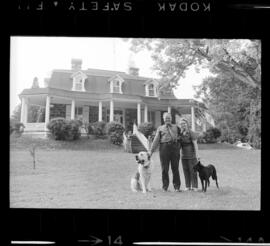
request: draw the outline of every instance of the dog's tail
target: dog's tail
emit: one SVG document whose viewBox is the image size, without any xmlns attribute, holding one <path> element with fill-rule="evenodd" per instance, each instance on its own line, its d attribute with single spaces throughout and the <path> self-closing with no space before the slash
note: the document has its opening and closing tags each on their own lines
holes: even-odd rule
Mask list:
<svg viewBox="0 0 270 246">
<path fill-rule="evenodd" d="M 139 181 L 140 177 L 140 176 L 139 172 L 135 172 L 137 173 L 131 178 L 131 182 L 130 186 L 132 191 L 134 192 L 141 191 L 142 189 Z"/>
<path fill-rule="evenodd" d="M 215 168 L 213 165 L 213 172 L 212 177 L 214 181 L 215 179 L 216 183 L 217 188 L 219 188 L 218 183 L 217 177 L 217 173 Z"/>
</svg>

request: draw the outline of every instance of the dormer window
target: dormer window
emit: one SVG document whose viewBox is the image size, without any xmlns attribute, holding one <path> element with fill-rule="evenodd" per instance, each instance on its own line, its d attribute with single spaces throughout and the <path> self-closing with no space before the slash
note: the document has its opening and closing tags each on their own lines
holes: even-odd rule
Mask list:
<svg viewBox="0 0 270 246">
<path fill-rule="evenodd" d="M 149 97 L 157 97 L 157 87 L 158 83 L 154 80 L 150 81 L 149 81 L 145 83 L 145 95 Z"/>
<path fill-rule="evenodd" d="M 75 73 L 71 76 L 73 79 L 73 83 L 72 90 L 75 91 L 85 91 L 85 86 L 84 88 L 85 81 L 87 77 L 85 74 L 80 71 Z"/>
<path fill-rule="evenodd" d="M 113 93 L 121 93 L 121 91 L 120 82 L 118 81 L 114 81 L 113 84 Z"/>
<path fill-rule="evenodd" d="M 155 89 L 153 84 L 150 84 L 148 87 L 148 92 L 149 96 L 150 96 L 154 97 L 155 95 Z"/>
<path fill-rule="evenodd" d="M 83 89 L 83 80 L 80 78 L 75 78 L 74 85 L 75 83 L 75 87 L 74 90 L 78 91 L 82 91 Z"/>
<path fill-rule="evenodd" d="M 123 78 L 118 75 L 115 76 L 109 79 L 110 85 L 110 93 L 118 93 L 123 94 L 122 87 L 123 82 L 124 82 Z"/>
</svg>

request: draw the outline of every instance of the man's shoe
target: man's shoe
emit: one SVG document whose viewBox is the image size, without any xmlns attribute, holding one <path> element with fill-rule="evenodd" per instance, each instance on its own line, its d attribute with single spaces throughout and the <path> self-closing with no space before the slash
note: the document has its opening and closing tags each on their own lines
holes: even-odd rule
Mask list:
<svg viewBox="0 0 270 246">
<path fill-rule="evenodd" d="M 189 189 L 191 188 L 187 187 L 183 190 L 186 191 L 191 190 Z"/>
<path fill-rule="evenodd" d="M 162 191 L 164 192 L 168 192 L 168 190 L 163 188 Z"/>
<path fill-rule="evenodd" d="M 198 188 L 193 188 L 192 190 L 196 192 L 198 192 Z"/>
<path fill-rule="evenodd" d="M 178 192 L 183 192 L 179 189 L 176 189 L 173 191 Z"/>
</svg>

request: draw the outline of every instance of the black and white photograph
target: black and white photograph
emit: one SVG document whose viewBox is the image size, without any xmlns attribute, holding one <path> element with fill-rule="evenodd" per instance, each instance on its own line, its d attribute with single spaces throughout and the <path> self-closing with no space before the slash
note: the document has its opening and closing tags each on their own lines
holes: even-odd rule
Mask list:
<svg viewBox="0 0 270 246">
<path fill-rule="evenodd" d="M 151 38 L 123 37 L 34 36 L 12 35 L 10 39 L 10 153 L 9 182 L 10 208 L 57 209 L 161 210 L 261 211 L 261 62 L 262 44 L 260 39 L 242 38 Z"/>
</svg>

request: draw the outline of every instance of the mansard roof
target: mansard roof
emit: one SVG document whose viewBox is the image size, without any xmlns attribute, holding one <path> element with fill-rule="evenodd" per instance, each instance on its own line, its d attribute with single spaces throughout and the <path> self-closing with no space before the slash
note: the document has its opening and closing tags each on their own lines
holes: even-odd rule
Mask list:
<svg viewBox="0 0 270 246">
<path fill-rule="evenodd" d="M 110 90 L 108 83 L 109 79 L 119 76 L 120 78 L 124 79 L 123 92 L 122 97 L 142 98 L 144 100 L 148 100 L 148 99 L 145 95 L 145 85 L 151 83 L 158 83 L 157 79 L 151 78 L 131 75 L 124 72 L 98 69 L 90 69 L 85 70 L 78 70 L 77 72 L 73 70 L 69 70 L 57 69 L 53 70 L 48 82 L 48 88 L 42 88 L 24 89 L 20 95 L 20 97 L 23 95 L 32 95 L 47 94 L 51 92 L 58 93 L 69 96 L 70 95 L 75 95 L 75 94 L 79 97 L 89 96 L 91 95 L 98 98 L 102 98 L 105 94 L 109 96 Z M 161 90 L 159 93 L 157 98 L 151 98 L 150 100 L 164 100 L 164 102 L 168 100 L 176 105 L 192 105 L 201 107 L 206 108 L 204 104 L 192 99 L 177 99 L 174 94 L 171 90 Z M 72 91 L 72 77 L 78 74 L 86 75 L 85 85 L 86 91 L 84 92 L 76 92 Z"/>
<path fill-rule="evenodd" d="M 118 74 L 119 75 L 124 79 L 144 80 L 148 80 L 152 78 L 141 76 L 136 76 L 129 74 L 126 73 L 122 71 L 117 71 L 109 70 L 97 69 L 89 68 L 86 70 L 78 70 L 80 71 L 87 75 L 106 77 L 111 77 Z M 51 72 L 54 73 L 67 73 L 71 74 L 74 73 L 74 70 L 56 69 L 55 69 Z"/>
</svg>

